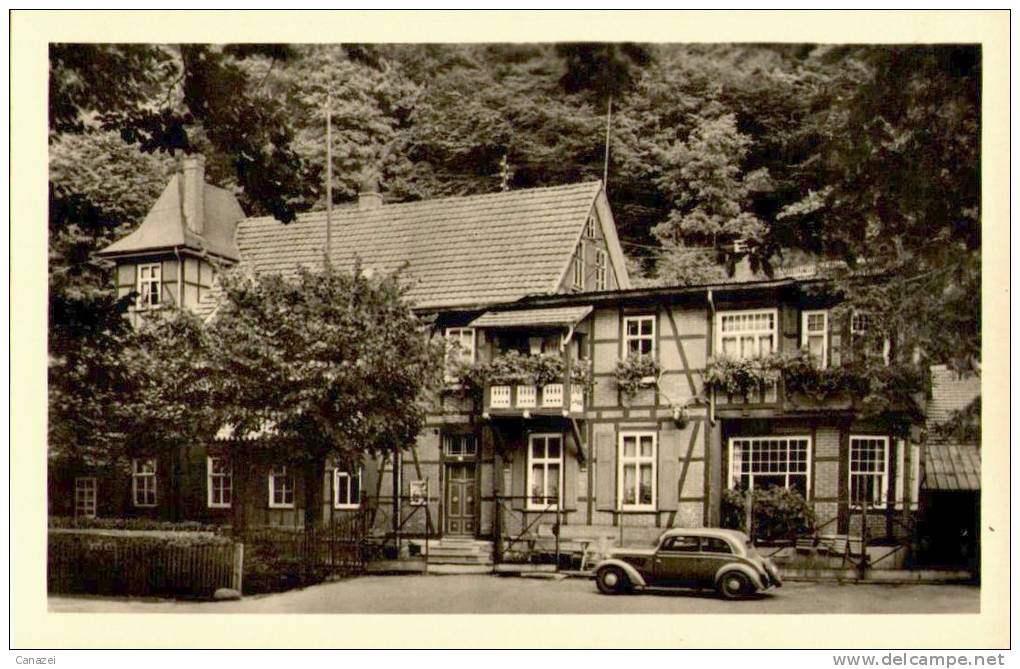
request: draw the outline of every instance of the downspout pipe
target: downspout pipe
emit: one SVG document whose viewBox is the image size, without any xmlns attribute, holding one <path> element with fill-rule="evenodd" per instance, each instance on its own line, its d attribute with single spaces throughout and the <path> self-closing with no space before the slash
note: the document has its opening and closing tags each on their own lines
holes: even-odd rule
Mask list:
<svg viewBox="0 0 1020 669">
<path fill-rule="evenodd" d="M 714 353 L 713 346 L 714 338 L 715 316 L 716 312 L 713 291 L 710 287 L 707 291 L 707 299 L 710 317 L 709 321 L 710 333 L 707 344 L 710 358 Z M 715 425 L 715 388 L 709 389 L 709 419 L 710 425 Z"/>
</svg>

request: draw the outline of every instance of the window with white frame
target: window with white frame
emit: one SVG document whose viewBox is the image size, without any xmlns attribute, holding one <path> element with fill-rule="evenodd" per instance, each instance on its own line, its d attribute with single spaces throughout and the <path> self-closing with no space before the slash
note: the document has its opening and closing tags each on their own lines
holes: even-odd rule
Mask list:
<svg viewBox="0 0 1020 669">
<path fill-rule="evenodd" d="M 527 485 L 528 493 L 527 507 L 533 509 L 555 508 L 559 505 L 562 474 L 562 434 L 531 434 L 529 439 Z"/>
<path fill-rule="evenodd" d="M 79 517 L 92 518 L 96 517 L 97 511 L 97 479 L 94 477 L 79 477 L 75 478 L 74 497 L 74 516 Z"/>
<path fill-rule="evenodd" d="M 720 312 L 716 314 L 716 350 L 718 354 L 731 359 L 747 359 L 767 356 L 776 351 L 778 310 L 773 309 L 763 310 Z"/>
<path fill-rule="evenodd" d="M 572 287 L 577 290 L 583 290 L 585 285 L 585 270 L 584 245 L 583 242 L 578 244 L 574 254 L 572 266 L 573 270 Z"/>
<path fill-rule="evenodd" d="M 357 472 L 353 475 L 349 471 L 334 470 L 333 505 L 335 509 L 355 509 L 359 507 L 361 502 L 362 476 L 362 469 L 359 467 Z"/>
<path fill-rule="evenodd" d="M 858 508 L 863 505 L 873 508 L 885 507 L 889 456 L 889 437 L 863 436 L 851 436 L 849 455 L 849 488 L 851 505 Z"/>
<path fill-rule="evenodd" d="M 465 433 L 459 434 L 448 433 L 443 435 L 443 447 L 445 455 L 458 457 L 475 456 L 477 452 L 477 446 L 474 434 Z"/>
<path fill-rule="evenodd" d="M 281 467 L 275 467 L 271 469 L 268 478 L 269 508 L 294 508 L 294 482 L 293 477 L 286 466 Z"/>
<path fill-rule="evenodd" d="M 607 254 L 602 248 L 596 248 L 594 257 L 595 263 L 595 285 L 594 287 L 596 291 L 605 291 L 608 287 L 608 259 Z"/>
<path fill-rule="evenodd" d="M 655 316 L 629 316 L 624 318 L 624 352 L 626 357 L 633 357 L 642 358 L 655 356 Z"/>
<path fill-rule="evenodd" d="M 153 507 L 157 505 L 157 462 L 155 458 L 134 458 L 132 462 L 132 494 L 134 507 Z"/>
<path fill-rule="evenodd" d="M 654 510 L 656 506 L 657 433 L 653 432 L 621 432 L 619 436 L 618 457 L 618 502 L 620 510 Z"/>
<path fill-rule="evenodd" d="M 745 490 L 763 489 L 775 486 L 798 491 L 806 500 L 810 486 L 810 463 L 811 441 L 809 437 L 784 436 L 774 437 L 730 438 L 729 451 L 732 486 L 738 486 Z"/>
<path fill-rule="evenodd" d="M 158 307 L 161 301 L 161 265 L 158 263 L 144 264 L 137 266 L 138 275 L 137 275 L 138 307 L 143 308 Z"/>
<path fill-rule="evenodd" d="M 445 333 L 449 352 L 448 357 L 448 361 L 456 361 L 469 364 L 475 361 L 475 328 L 463 328 L 446 328 Z"/>
<path fill-rule="evenodd" d="M 209 508 L 230 508 L 232 501 L 232 468 L 228 459 L 221 456 L 208 456 L 207 461 L 207 503 Z"/>
<path fill-rule="evenodd" d="M 589 216 L 587 219 L 584 230 L 584 237 L 590 239 L 594 239 L 596 235 L 595 230 L 595 220 L 594 216 Z"/>
<path fill-rule="evenodd" d="M 827 367 L 828 361 L 828 312 L 823 310 L 802 311 L 801 326 L 801 348 L 808 351 L 819 366 L 823 368 Z"/>
<path fill-rule="evenodd" d="M 874 342 L 866 348 L 861 348 L 861 341 L 866 341 L 869 331 L 873 325 L 871 315 L 866 312 L 854 310 L 850 318 L 850 329 L 851 343 L 861 351 L 868 355 L 881 356 L 887 366 L 889 364 L 891 349 L 891 341 L 886 337 L 880 342 Z"/>
</svg>

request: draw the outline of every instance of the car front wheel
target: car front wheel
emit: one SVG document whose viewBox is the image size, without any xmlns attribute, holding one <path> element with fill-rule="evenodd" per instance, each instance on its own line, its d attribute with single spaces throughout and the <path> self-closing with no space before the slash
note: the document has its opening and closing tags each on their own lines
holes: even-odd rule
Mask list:
<svg viewBox="0 0 1020 669">
<path fill-rule="evenodd" d="M 630 582 L 624 571 L 617 567 L 606 567 L 598 571 L 596 575 L 596 581 L 599 591 L 605 594 L 620 594 L 628 592 L 631 588 Z"/>
<path fill-rule="evenodd" d="M 727 599 L 736 599 L 750 595 L 754 590 L 754 586 L 746 575 L 737 571 L 733 571 L 722 575 L 718 587 L 720 595 Z"/>
</svg>

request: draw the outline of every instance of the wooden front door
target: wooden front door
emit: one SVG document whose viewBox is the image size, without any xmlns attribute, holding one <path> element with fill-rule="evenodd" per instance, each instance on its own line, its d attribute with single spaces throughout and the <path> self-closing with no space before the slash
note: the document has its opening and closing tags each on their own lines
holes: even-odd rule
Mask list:
<svg viewBox="0 0 1020 669">
<path fill-rule="evenodd" d="M 449 534 L 474 536 L 476 528 L 476 495 L 475 468 L 474 464 L 456 464 L 446 464 L 446 498 L 445 531 Z"/>
</svg>

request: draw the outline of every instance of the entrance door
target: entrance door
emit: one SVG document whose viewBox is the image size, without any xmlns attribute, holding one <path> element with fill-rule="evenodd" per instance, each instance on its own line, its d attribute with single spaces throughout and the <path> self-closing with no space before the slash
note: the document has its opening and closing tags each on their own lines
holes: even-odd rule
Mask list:
<svg viewBox="0 0 1020 669">
<path fill-rule="evenodd" d="M 461 535 L 474 536 L 476 528 L 476 521 L 475 466 L 471 464 L 446 464 L 446 533 L 454 535 Z"/>
</svg>

